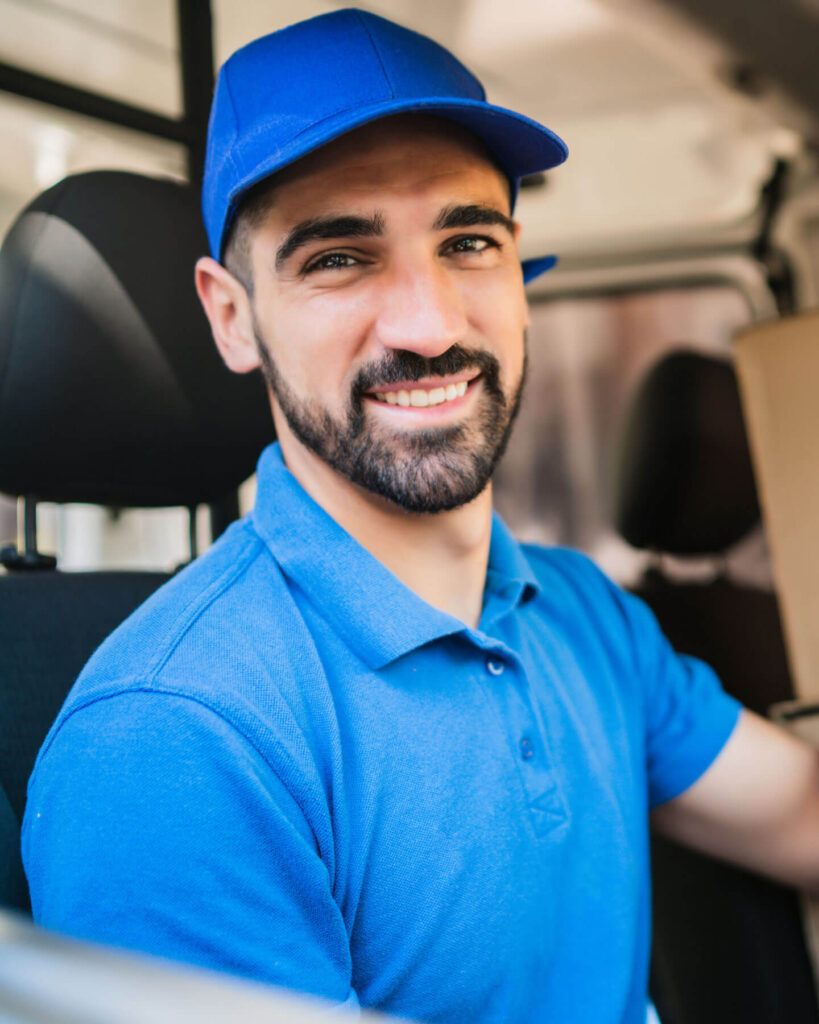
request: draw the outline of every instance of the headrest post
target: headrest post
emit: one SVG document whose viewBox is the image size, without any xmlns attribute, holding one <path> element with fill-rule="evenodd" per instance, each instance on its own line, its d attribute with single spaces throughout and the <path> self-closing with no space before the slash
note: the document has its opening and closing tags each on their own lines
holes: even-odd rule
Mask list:
<svg viewBox="0 0 819 1024">
<path fill-rule="evenodd" d="M 190 557 L 191 561 L 195 560 L 198 556 L 197 519 L 197 512 L 198 506 L 194 505 L 189 507 L 188 511 L 189 515 L 189 539 Z"/>
<path fill-rule="evenodd" d="M 22 499 L 23 521 L 23 540 L 24 550 L 26 554 L 37 553 L 37 522 L 36 499 L 28 494 Z"/>
<path fill-rule="evenodd" d="M 8 545 L 0 549 L 0 563 L 9 571 L 52 570 L 56 568 L 57 561 L 56 557 L 40 553 L 37 549 L 36 522 L 36 500 L 31 494 L 18 499 L 18 546 Z"/>
</svg>

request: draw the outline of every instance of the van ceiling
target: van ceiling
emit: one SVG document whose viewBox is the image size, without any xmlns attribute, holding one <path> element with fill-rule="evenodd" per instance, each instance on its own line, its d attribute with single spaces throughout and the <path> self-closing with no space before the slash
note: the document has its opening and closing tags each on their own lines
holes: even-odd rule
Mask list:
<svg viewBox="0 0 819 1024">
<path fill-rule="evenodd" d="M 797 155 L 805 139 L 818 134 L 819 85 L 814 56 L 819 50 L 819 0 L 423 0 L 370 0 L 359 5 L 425 32 L 449 47 L 484 80 L 490 99 L 545 122 L 567 140 L 571 153 L 568 163 L 550 174 L 544 187 L 525 190 L 519 208 L 526 256 L 555 250 L 568 255 L 649 247 L 673 247 L 737 232 L 749 219 L 776 157 Z M 0 0 L 0 60 L 172 114 L 180 111 L 173 0 Z M 28 126 L 21 112 L 35 105 L 11 105 L 0 93 L 0 153 L 16 152 L 15 160 L 0 157 L 0 211 L 21 204 L 54 176 L 88 166 L 105 166 L 107 128 L 40 108 Z M 217 61 L 251 38 L 305 17 L 350 4 L 321 0 L 212 0 Z M 44 117 L 61 136 L 60 159 L 43 160 Z M 151 159 L 161 173 L 179 173 L 178 154 L 152 149 Z M 109 162 L 121 167 L 126 155 L 111 154 Z M 123 146 L 121 132 L 109 136 Z M 125 147 L 140 146 L 132 136 Z"/>
<path fill-rule="evenodd" d="M 726 0 L 666 0 L 672 7 L 721 41 L 750 68 L 759 83 L 755 86 L 764 90 L 767 81 L 787 93 L 814 121 L 814 129 L 819 112 L 819 0 Z"/>
</svg>

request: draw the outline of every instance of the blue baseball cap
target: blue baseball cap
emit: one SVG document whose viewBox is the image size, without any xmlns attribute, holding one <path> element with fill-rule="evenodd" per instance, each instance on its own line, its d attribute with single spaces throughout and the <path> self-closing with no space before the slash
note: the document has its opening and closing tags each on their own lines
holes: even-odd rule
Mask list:
<svg viewBox="0 0 819 1024">
<path fill-rule="evenodd" d="M 458 123 L 483 142 L 510 180 L 515 198 L 520 178 L 555 166 L 565 161 L 569 150 L 557 135 L 528 117 L 488 103 L 481 83 L 452 54 L 431 39 L 363 10 L 344 9 L 306 20 L 256 40 L 235 52 L 220 69 L 210 116 L 202 198 L 204 219 L 213 258 L 221 259 L 230 222 L 243 196 L 252 186 L 347 132 L 376 120 L 401 113 L 429 113 Z M 555 256 L 523 261 L 524 280 L 529 280 L 556 263 Z"/>
</svg>

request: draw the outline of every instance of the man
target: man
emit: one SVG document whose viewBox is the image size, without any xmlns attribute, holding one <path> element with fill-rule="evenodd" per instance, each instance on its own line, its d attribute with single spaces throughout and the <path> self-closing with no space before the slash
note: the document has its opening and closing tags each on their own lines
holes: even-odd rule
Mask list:
<svg viewBox="0 0 819 1024">
<path fill-rule="evenodd" d="M 23 843 L 36 917 L 48 926 L 427 1021 L 643 1022 L 646 1018 L 649 935 L 648 814 L 669 834 L 777 877 L 812 887 L 819 883 L 819 791 L 816 755 L 727 699 L 706 666 L 672 654 L 645 607 L 615 588 L 579 554 L 519 547 L 492 513 L 490 475 L 510 433 L 524 377 L 527 311 L 511 206 L 520 175 L 561 162 L 566 148 L 549 130 L 487 104 L 475 79 L 436 45 L 372 15 L 345 10 L 292 27 L 240 50 L 222 70 L 212 113 L 203 205 L 213 253 L 197 264 L 197 286 L 223 358 L 234 371 L 264 370 L 279 441 L 261 456 L 256 510 L 127 621 L 88 664 L 42 750 L 30 789 Z"/>
</svg>

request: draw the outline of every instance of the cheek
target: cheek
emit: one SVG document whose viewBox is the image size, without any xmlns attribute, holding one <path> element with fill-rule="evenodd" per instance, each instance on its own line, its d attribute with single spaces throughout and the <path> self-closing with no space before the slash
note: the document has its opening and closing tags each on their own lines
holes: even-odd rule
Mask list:
<svg viewBox="0 0 819 1024">
<path fill-rule="evenodd" d="M 264 333 L 272 357 L 281 375 L 298 394 L 320 400 L 322 404 L 331 407 L 346 400 L 353 369 L 366 337 L 365 321 L 353 304 L 329 300 L 330 296 L 320 296 L 320 301 L 278 303 Z"/>
<path fill-rule="evenodd" d="M 489 275 L 475 275 L 476 280 L 466 282 L 463 294 L 464 308 L 469 311 L 468 316 L 471 326 L 478 332 L 481 342 L 496 354 L 511 376 L 517 377 L 522 367 L 524 356 L 524 333 L 530 322 L 528 305 L 519 275 L 506 273 L 489 279 Z"/>
</svg>

